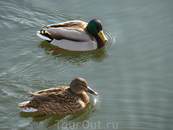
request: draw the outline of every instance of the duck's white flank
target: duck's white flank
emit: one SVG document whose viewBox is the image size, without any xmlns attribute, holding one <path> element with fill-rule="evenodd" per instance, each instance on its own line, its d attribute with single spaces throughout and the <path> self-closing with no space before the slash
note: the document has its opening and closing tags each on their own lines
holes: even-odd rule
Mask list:
<svg viewBox="0 0 173 130">
<path fill-rule="evenodd" d="M 51 44 L 59 47 L 65 49 L 75 51 L 88 51 L 97 49 L 97 43 L 91 40 L 86 42 L 80 42 L 70 41 L 65 39 L 59 40 L 54 39 L 51 43 Z"/>
</svg>

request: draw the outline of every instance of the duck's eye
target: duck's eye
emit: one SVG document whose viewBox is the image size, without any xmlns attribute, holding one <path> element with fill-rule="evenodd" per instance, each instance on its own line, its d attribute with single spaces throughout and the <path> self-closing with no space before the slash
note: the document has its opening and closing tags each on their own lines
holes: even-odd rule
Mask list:
<svg viewBox="0 0 173 130">
<path fill-rule="evenodd" d="M 102 26 L 98 26 L 100 25 L 96 26 L 96 27 L 98 30 L 102 30 Z"/>
<path fill-rule="evenodd" d="M 101 31 L 100 30 L 99 26 L 96 26 L 96 27 L 97 32 Z"/>
</svg>

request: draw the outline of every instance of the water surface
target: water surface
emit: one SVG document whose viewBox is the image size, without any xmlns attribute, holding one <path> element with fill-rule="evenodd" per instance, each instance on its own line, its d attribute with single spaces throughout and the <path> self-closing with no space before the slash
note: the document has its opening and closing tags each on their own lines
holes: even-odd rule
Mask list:
<svg viewBox="0 0 173 130">
<path fill-rule="evenodd" d="M 10 0 L 6 1 L 2 0 L 0 6 L 0 40 L 1 38 L 0 60 L 0 129 L 7 130 L 11 129 L 15 130 L 22 129 L 32 130 L 33 129 L 81 129 L 114 129 L 125 130 L 129 129 L 144 130 L 151 130 L 155 129 L 160 130 L 168 130 L 173 128 L 173 86 L 172 88 L 173 80 L 173 62 L 172 58 L 173 54 L 173 23 L 172 10 L 173 1 L 169 0 L 165 1 L 159 0 L 130 0 L 112 0 L 106 1 L 102 0 L 92 1 L 82 1 L 78 0 L 70 1 L 63 1 L 55 0 L 49 1 L 29 0 L 18 1 Z M 26 93 L 31 91 L 34 92 L 43 89 L 54 87 L 58 85 L 69 85 L 72 79 L 79 76 L 85 78 L 93 89 L 100 94 L 96 99 L 90 95 L 90 103 L 87 108 L 78 113 L 65 115 L 48 115 L 44 117 L 33 117 L 39 113 L 20 113 L 17 104 L 24 101 L 30 100 Z M 73 52 L 64 50 L 60 50 L 53 52 L 47 51 L 51 46 L 46 42 L 36 36 L 36 31 L 40 29 L 42 24 L 50 24 L 73 20 L 80 20 L 89 21 L 94 18 L 99 19 L 102 23 L 107 36 L 109 40 L 107 45 L 99 50 L 88 52 Z M 93 100 L 97 100 L 96 104 Z"/>
</svg>

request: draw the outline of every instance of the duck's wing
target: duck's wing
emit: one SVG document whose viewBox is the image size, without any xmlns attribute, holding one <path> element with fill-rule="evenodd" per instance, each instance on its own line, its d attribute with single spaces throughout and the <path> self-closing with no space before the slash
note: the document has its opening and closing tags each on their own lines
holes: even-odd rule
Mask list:
<svg viewBox="0 0 173 130">
<path fill-rule="evenodd" d="M 80 42 L 92 40 L 91 39 L 92 36 L 88 34 L 88 32 L 86 30 L 87 23 L 86 22 L 78 21 L 69 21 L 71 22 L 59 23 L 61 24 L 47 25 L 42 26 L 47 28 L 48 29 L 43 29 L 39 31 L 37 31 L 37 35 L 41 38 L 45 40 L 52 41 L 54 39 L 58 40 L 65 39 L 71 41 L 73 41 Z"/>
<path fill-rule="evenodd" d="M 64 86 L 62 87 L 58 87 L 42 90 L 35 93 L 30 93 L 32 92 L 28 93 L 31 97 L 35 97 L 33 98 L 35 99 L 41 103 L 45 104 L 43 103 L 48 102 L 52 102 L 53 100 L 57 100 L 55 101 L 58 102 L 63 99 L 58 98 L 60 94 L 62 98 L 65 92 L 67 88 L 68 89 L 70 88 L 65 86 Z"/>
<path fill-rule="evenodd" d="M 37 92 L 38 93 L 29 93 L 30 95 L 34 97 L 31 101 L 30 104 L 33 103 L 33 105 L 35 104 L 35 100 L 40 103 L 40 105 L 33 108 L 37 108 L 38 112 L 50 114 L 60 114 L 73 113 L 79 111 L 85 107 L 86 105 L 80 98 L 80 97 L 72 93 L 68 86 L 67 88 L 64 87 L 63 89 L 55 88 L 45 90 Z"/>
<path fill-rule="evenodd" d="M 45 101 L 48 102 L 49 100 L 49 95 L 47 94 L 42 94 L 32 93 L 28 93 L 29 95 L 34 97 L 35 99 L 41 103 L 44 103 Z"/>
<path fill-rule="evenodd" d="M 63 95 L 64 91 L 67 89 L 69 89 L 69 87 L 64 86 L 62 87 L 57 87 L 43 90 L 33 93 L 32 92 L 28 93 L 32 98 L 33 96 L 33 99 L 29 101 L 21 102 L 23 103 L 18 104 L 18 107 L 22 110 L 20 111 L 28 112 L 32 112 L 39 111 L 43 113 L 48 113 L 44 111 L 48 109 L 49 108 L 45 107 L 45 104 L 53 104 L 55 101 L 58 102 L 63 99 L 57 98 L 57 95 Z"/>
</svg>

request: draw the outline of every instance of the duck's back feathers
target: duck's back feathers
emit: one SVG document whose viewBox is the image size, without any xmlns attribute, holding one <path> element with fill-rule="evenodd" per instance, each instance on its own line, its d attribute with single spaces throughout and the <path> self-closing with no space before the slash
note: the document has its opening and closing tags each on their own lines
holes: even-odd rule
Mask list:
<svg viewBox="0 0 173 130">
<path fill-rule="evenodd" d="M 59 27 L 61 28 L 51 28 L 45 29 L 46 33 L 47 33 L 54 39 L 58 40 L 65 39 L 77 42 L 82 42 L 91 40 L 90 36 L 88 34 L 85 30 L 78 29 L 76 28 L 77 29 L 72 28 L 74 29 L 68 28 L 63 28 Z"/>
<path fill-rule="evenodd" d="M 86 22 L 78 21 L 68 21 L 70 22 L 66 22 L 58 24 L 46 25 L 41 26 L 48 28 L 37 32 L 37 35 L 42 38 L 49 41 L 52 41 L 52 39 L 61 40 L 61 39 L 65 39 L 73 41 L 86 41 L 90 40 L 90 37 L 92 36 L 86 36 L 89 35 L 86 30 L 87 23 Z M 45 37 L 42 37 L 43 36 Z M 46 38 L 47 37 L 49 38 Z"/>
<path fill-rule="evenodd" d="M 63 27 L 72 28 L 79 28 L 77 29 L 81 28 L 79 29 L 85 29 L 88 23 L 81 21 L 67 21 L 69 22 L 65 22 L 57 24 L 45 25 L 41 26 L 43 27 L 50 28 L 57 28 L 62 27 L 65 28 Z"/>
</svg>

